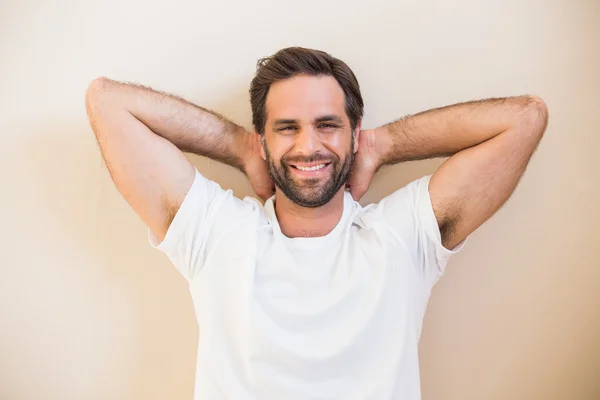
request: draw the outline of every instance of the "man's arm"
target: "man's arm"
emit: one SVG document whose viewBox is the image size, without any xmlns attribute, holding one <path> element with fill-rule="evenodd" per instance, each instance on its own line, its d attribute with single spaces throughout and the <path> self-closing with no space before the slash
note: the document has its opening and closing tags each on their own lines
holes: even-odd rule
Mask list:
<svg viewBox="0 0 600 400">
<path fill-rule="evenodd" d="M 182 152 L 186 151 L 210 157 L 242 169 L 247 158 L 255 151 L 255 139 L 252 134 L 218 114 L 195 105 L 177 97 L 163 93 L 138 85 L 121 83 L 105 78 L 98 78 L 89 85 L 86 95 L 86 110 L 111 177 L 121 194 L 152 231 L 162 240 L 195 178 L 195 169 Z"/>
<path fill-rule="evenodd" d="M 378 166 L 435 157 L 450 156 L 434 173 L 429 184 L 429 192 L 442 238 L 442 244 L 447 248 L 452 249 L 494 214 L 507 200 L 513 192 L 542 137 L 547 125 L 548 113 L 545 103 L 539 98 L 534 96 L 490 99 L 468 102 L 434 109 L 410 116 L 368 132 L 364 142 L 370 143 L 371 150 L 376 149 L 379 159 Z"/>
</svg>

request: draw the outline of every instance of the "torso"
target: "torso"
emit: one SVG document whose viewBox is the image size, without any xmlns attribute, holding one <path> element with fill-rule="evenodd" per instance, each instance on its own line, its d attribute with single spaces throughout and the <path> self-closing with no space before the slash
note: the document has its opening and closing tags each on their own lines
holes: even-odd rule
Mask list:
<svg viewBox="0 0 600 400">
<path fill-rule="evenodd" d="M 269 399 L 385 399 L 400 396 L 404 399 L 420 399 L 417 349 L 423 315 L 429 294 L 423 291 L 415 274 L 410 254 L 388 234 L 384 224 L 371 224 L 362 220 L 359 203 L 352 203 L 337 227 L 324 238 L 286 238 L 266 215 L 256 215 L 218 238 L 207 257 L 201 276 L 190 286 L 200 327 L 196 398 Z"/>
</svg>

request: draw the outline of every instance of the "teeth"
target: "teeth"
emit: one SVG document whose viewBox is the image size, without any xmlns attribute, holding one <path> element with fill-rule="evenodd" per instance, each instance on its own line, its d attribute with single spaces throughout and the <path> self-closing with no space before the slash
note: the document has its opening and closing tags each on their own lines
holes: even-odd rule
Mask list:
<svg viewBox="0 0 600 400">
<path fill-rule="evenodd" d="M 326 166 L 326 164 L 322 164 L 311 167 L 303 167 L 299 166 L 295 167 L 303 171 L 313 171 L 318 170 Z"/>
</svg>

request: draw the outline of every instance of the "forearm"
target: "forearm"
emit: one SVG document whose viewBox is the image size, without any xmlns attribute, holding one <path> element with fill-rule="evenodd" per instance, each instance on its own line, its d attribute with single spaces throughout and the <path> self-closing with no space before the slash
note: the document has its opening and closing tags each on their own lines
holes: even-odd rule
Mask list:
<svg viewBox="0 0 600 400">
<path fill-rule="evenodd" d="M 537 106 L 544 103 L 538 98 L 533 96 L 519 96 L 521 97 L 498 98 L 474 101 L 433 109 L 409 116 L 375 129 L 372 133 L 380 159 L 380 165 L 430 158 L 451 156 L 460 151 L 480 144 L 522 123 L 537 118 L 542 121 L 542 116 L 536 116 L 545 109 Z M 543 123 L 531 128 L 543 132 Z"/>
<path fill-rule="evenodd" d="M 148 127 L 154 133 L 168 140 L 181 150 L 208 157 L 242 169 L 245 159 L 254 143 L 251 133 L 217 113 L 193 104 L 176 96 L 160 92 L 144 86 L 119 82 L 104 78 L 99 78 L 92 83 L 91 89 L 101 107 L 118 107 L 123 108 L 133 116 Z"/>
</svg>

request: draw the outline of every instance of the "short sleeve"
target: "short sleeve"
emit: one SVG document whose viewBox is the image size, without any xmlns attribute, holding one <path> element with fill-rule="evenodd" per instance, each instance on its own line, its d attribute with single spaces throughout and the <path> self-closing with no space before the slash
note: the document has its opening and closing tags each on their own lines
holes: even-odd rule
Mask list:
<svg viewBox="0 0 600 400">
<path fill-rule="evenodd" d="M 219 184 L 206 178 L 196 169 L 195 178 L 167 231 L 164 240 L 160 243 L 158 237 L 148 228 L 148 238 L 152 246 L 166 254 L 172 263 L 190 283 L 202 268 L 210 248 L 210 244 L 215 242 L 215 237 L 226 230 L 228 226 L 239 216 L 251 212 L 252 206 L 235 197 L 231 190 L 223 190 Z"/>
<path fill-rule="evenodd" d="M 403 242 L 406 248 L 410 252 L 418 273 L 423 279 L 427 286 L 432 287 L 443 274 L 450 257 L 460 251 L 466 243 L 466 239 L 452 249 L 447 249 L 442 245 L 441 234 L 434 212 L 429 192 L 430 174 L 412 182 L 383 199 L 377 206 L 380 215 L 397 235 L 399 240 Z"/>
</svg>

